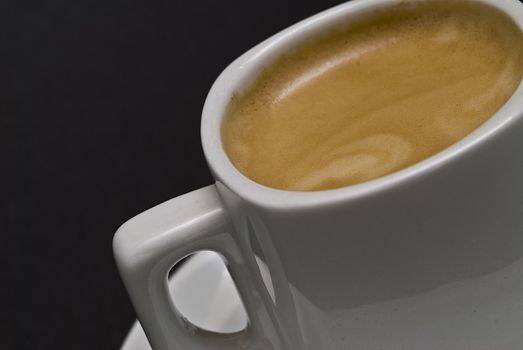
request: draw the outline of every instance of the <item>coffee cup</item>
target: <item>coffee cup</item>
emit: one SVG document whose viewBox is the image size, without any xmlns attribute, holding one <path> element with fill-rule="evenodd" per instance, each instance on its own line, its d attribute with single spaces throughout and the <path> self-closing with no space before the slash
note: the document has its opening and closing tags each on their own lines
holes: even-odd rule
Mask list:
<svg viewBox="0 0 523 350">
<path fill-rule="evenodd" d="M 514 350 L 523 348 L 523 162 L 523 85 L 519 85 L 506 103 L 484 123 L 465 137 L 434 155 L 392 173 L 350 186 L 318 191 L 291 191 L 267 187 L 248 178 L 233 165 L 222 145 L 221 129 L 223 118 L 234 94 L 249 85 L 261 70 L 298 43 L 337 25 L 379 10 L 385 11 L 396 3 L 388 0 L 355 0 L 328 10 L 294 25 L 256 46 L 228 66 L 212 86 L 203 109 L 201 131 L 204 153 L 216 183 L 165 202 L 131 219 L 119 228 L 113 242 L 117 265 L 141 324 L 154 349 L 273 349 L 332 350 L 337 349 Z M 167 283 L 169 271 L 180 260 L 203 249 L 218 252 L 228 267 L 248 315 L 248 327 L 234 334 L 218 334 L 198 328 L 181 315 L 172 302 Z M 476 0 L 502 11 L 523 29 L 523 5 L 517 0 Z M 260 274 L 260 263 L 266 273 Z"/>
</svg>

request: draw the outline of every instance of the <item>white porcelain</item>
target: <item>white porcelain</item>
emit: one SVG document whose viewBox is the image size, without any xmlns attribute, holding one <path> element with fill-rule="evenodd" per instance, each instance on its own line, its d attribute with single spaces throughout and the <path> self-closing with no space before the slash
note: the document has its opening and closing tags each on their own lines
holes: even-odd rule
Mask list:
<svg viewBox="0 0 523 350">
<path fill-rule="evenodd" d="M 355 0 L 314 16 L 287 29 L 253 48 L 226 68 L 211 89 L 204 106 L 201 131 L 204 153 L 217 183 L 174 199 L 141 214 L 124 224 L 115 235 L 114 248 L 117 264 L 141 322 L 155 350 L 180 349 L 203 350 L 213 349 L 360 350 L 521 350 L 523 346 L 523 98 L 523 84 L 513 96 L 491 119 L 470 135 L 447 149 L 419 163 L 390 175 L 358 185 L 321 192 L 291 192 L 267 188 L 247 179 L 234 168 L 224 153 L 220 138 L 221 117 L 233 92 L 243 89 L 266 64 L 304 38 L 342 21 L 398 2 L 389 0 Z M 201 250 L 214 250 L 224 256 L 250 318 L 246 330 L 226 335 L 207 332 L 191 324 L 171 305 L 166 275 L 174 263 L 188 254 Z M 523 6 L 518 0 L 475 0 L 493 5 L 504 11 L 523 29 Z M 271 275 L 263 279 L 259 265 Z"/>
<path fill-rule="evenodd" d="M 171 297 L 176 296 L 177 307 L 192 323 L 204 328 L 226 333 L 234 332 L 244 328 L 247 323 L 246 315 L 234 285 L 224 265 L 217 254 L 208 252 L 201 252 L 196 254 L 181 267 L 177 271 L 169 281 L 169 286 Z M 140 323 L 136 320 L 121 347 L 121 350 L 152 350 Z"/>
</svg>

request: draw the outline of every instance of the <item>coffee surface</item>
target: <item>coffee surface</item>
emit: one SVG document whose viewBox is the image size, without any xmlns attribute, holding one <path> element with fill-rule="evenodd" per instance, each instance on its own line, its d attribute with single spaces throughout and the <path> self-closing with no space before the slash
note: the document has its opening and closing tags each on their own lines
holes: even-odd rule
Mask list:
<svg viewBox="0 0 523 350">
<path fill-rule="evenodd" d="M 303 43 L 286 53 L 265 69 L 247 89 L 236 93 L 229 104 L 222 126 L 222 140 L 225 151 L 236 168 L 247 177 L 265 186 L 294 191 L 311 191 L 335 188 L 363 182 L 397 171 L 435 154 L 466 136 L 492 116 L 510 97 L 521 82 L 523 74 L 523 33 L 510 18 L 494 8 L 471 1 L 427 0 L 400 4 L 377 12 Z"/>
</svg>

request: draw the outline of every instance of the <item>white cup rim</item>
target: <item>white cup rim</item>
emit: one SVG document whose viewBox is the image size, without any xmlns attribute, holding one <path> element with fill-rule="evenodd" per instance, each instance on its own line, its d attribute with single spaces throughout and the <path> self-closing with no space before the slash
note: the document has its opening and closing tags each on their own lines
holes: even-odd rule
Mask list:
<svg viewBox="0 0 523 350">
<path fill-rule="evenodd" d="M 266 208 L 285 209 L 315 207 L 319 205 L 328 205 L 357 198 L 388 189 L 410 180 L 426 175 L 433 169 L 444 165 L 452 159 L 464 154 L 478 143 L 485 141 L 503 128 L 510 126 L 514 120 L 523 116 L 523 83 L 520 84 L 511 97 L 490 119 L 466 137 L 442 151 L 413 165 L 388 175 L 359 184 L 329 190 L 309 192 L 288 191 L 272 188 L 259 184 L 240 173 L 233 165 L 223 149 L 220 132 L 221 123 L 225 109 L 233 93 L 250 82 L 256 75 L 257 71 L 288 48 L 305 37 L 352 16 L 394 4 L 399 1 L 381 0 L 355 0 L 337 6 L 310 17 L 282 31 L 259 44 L 232 62 L 219 76 L 214 83 L 206 99 L 202 113 L 201 132 L 203 150 L 211 171 L 215 179 L 246 200 Z M 523 5 L 517 0 L 475 0 L 499 9 L 508 15 L 523 31 Z"/>
</svg>

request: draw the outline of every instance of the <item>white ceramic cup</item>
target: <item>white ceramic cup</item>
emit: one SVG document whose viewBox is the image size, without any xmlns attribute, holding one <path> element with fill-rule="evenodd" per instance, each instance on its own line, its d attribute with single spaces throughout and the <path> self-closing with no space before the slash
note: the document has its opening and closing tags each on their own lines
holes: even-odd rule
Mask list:
<svg viewBox="0 0 523 350">
<path fill-rule="evenodd" d="M 237 59 L 219 76 L 208 95 L 203 112 L 201 132 L 204 152 L 217 183 L 161 204 L 126 222 L 114 236 L 114 252 L 119 269 L 141 323 L 154 349 L 205 350 L 215 349 L 358 350 L 522 350 L 523 344 L 523 84 L 500 110 L 476 131 L 440 153 L 393 174 L 357 185 L 321 192 L 291 192 L 267 188 L 248 179 L 235 169 L 223 151 L 220 135 L 221 119 L 232 94 L 248 85 L 262 68 L 298 42 L 327 28 L 373 10 L 398 3 L 390 0 L 356 0 L 331 9 L 303 21 L 266 40 Z M 237 286 L 249 318 L 247 329 L 234 334 L 219 334 L 200 329 L 186 320 L 173 306 L 167 286 L 167 273 L 177 261 L 199 250 L 214 250 L 222 255 Z M 502 9 L 523 29 L 523 6 L 518 0 L 476 0 Z M 260 265 L 270 273 L 262 278 Z"/>
</svg>

